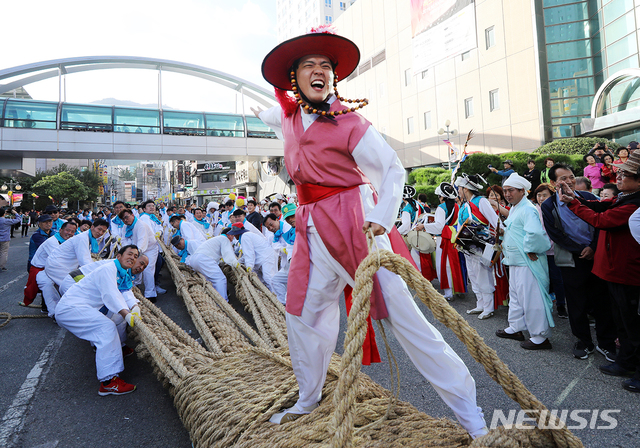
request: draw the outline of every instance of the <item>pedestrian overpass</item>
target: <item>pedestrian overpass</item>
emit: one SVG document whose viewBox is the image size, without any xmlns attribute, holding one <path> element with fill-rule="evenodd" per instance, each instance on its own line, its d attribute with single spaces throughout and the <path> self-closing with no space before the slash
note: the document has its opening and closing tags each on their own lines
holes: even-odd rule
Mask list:
<svg viewBox="0 0 640 448">
<path fill-rule="evenodd" d="M 16 169 L 17 159 L 28 158 L 82 158 L 152 160 L 174 159 L 227 160 L 265 159 L 283 155 L 283 145 L 276 137 L 274 132 L 253 115 L 233 114 L 138 108 L 68 103 L 63 100 L 63 75 L 94 70 L 131 68 L 158 70 L 158 105 L 162 104 L 162 71 L 169 71 L 202 78 L 235 90 L 245 96 L 268 108 L 276 104 L 275 96 L 266 89 L 228 74 L 196 65 L 158 59 L 120 56 L 104 57 L 90 57 L 59 59 L 0 70 L 0 94 L 36 82 L 55 77 L 59 77 L 59 101 L 53 102 L 8 98 L 0 98 L 0 169 Z"/>
</svg>

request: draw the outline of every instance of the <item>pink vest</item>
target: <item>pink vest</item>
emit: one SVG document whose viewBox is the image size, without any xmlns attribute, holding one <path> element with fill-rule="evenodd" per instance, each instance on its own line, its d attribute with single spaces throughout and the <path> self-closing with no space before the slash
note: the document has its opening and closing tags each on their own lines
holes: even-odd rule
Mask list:
<svg viewBox="0 0 640 448">
<path fill-rule="evenodd" d="M 296 185 L 311 184 L 333 187 L 347 187 L 370 183 L 350 155 L 371 124 L 361 116 L 354 113 L 336 116 L 334 120 L 320 116 L 305 132 L 302 123 L 300 108 L 290 117 L 282 116 L 285 162 L 289 175 Z M 344 267 L 348 274 L 353 278 L 360 263 L 368 254 L 366 238 L 362 231 L 364 220 L 364 209 L 359 188 L 347 190 L 313 203 L 299 206 L 296 212 L 296 237 L 289 275 L 286 310 L 289 314 L 301 315 L 309 281 L 310 259 L 307 235 L 307 223 L 310 214 L 322 240 L 333 258 Z M 375 319 L 386 318 L 388 314 L 377 278 L 374 281 L 374 289 L 371 299 L 371 316 Z M 343 106 L 336 99 L 330 110 L 343 110 Z"/>
</svg>

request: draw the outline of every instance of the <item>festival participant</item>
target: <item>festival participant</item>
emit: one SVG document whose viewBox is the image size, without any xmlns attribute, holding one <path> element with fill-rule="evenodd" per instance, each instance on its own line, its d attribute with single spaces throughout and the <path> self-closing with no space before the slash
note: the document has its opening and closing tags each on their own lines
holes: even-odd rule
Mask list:
<svg viewBox="0 0 640 448">
<path fill-rule="evenodd" d="M 273 283 L 274 289 L 279 301 L 286 305 L 286 294 L 288 277 L 291 257 L 293 253 L 293 246 L 295 239 L 295 227 L 290 225 L 287 221 L 287 217 L 293 217 L 295 221 L 295 212 L 296 208 L 295 204 L 286 204 L 283 210 L 283 215 L 284 221 L 280 221 L 274 214 L 267 215 L 264 222 L 266 227 L 275 235 L 271 244 L 280 262 L 280 268 L 275 277 Z"/>
<path fill-rule="evenodd" d="M 403 236 L 407 234 L 417 223 L 418 216 L 424 213 L 424 209 L 421 208 L 417 202 L 413 199 L 413 195 L 415 195 L 415 189 L 412 187 L 406 186 L 403 192 L 403 205 L 401 216 L 401 224 L 398 228 L 398 232 Z"/>
<path fill-rule="evenodd" d="M 549 339 L 554 322 L 551 314 L 552 303 L 548 293 L 549 287 L 549 270 L 545 252 L 551 247 L 548 237 L 542 225 L 538 211 L 526 197 L 531 186 L 530 182 L 515 172 L 503 184 L 505 197 L 512 207 L 508 218 L 505 223 L 504 239 L 503 243 L 504 263 L 510 267 L 509 292 L 510 297 L 508 318 L 509 326 L 505 329 L 496 331 L 497 337 L 520 340 L 522 348 L 529 350 L 552 349 Z M 525 341 L 522 331 L 529 331 L 530 339 Z"/>
<path fill-rule="evenodd" d="M 38 247 L 31 261 L 28 279 L 24 289 L 24 299 L 19 304 L 23 306 L 29 306 L 34 300 L 39 291 L 42 296 L 42 313 L 48 312 L 47 303 L 53 303 L 59 299 L 59 294 L 53 282 L 44 272 L 45 264 L 50 254 L 61 244 L 75 234 L 76 227 L 74 222 L 66 222 L 58 233 L 52 235 L 53 237 L 46 240 Z M 43 215 L 40 217 L 46 217 L 49 215 Z"/>
<path fill-rule="evenodd" d="M 193 206 L 193 204 L 188 204 L 185 208 L 184 214 L 188 222 L 193 223 L 194 219 L 194 216 L 192 212 Z"/>
<path fill-rule="evenodd" d="M 215 290 L 228 302 L 227 285 L 227 280 L 219 265 L 221 259 L 227 264 L 233 267 L 240 266 L 236 257 L 232 246 L 226 235 L 221 235 L 209 239 L 200 245 L 195 251 L 191 252 L 184 262 L 198 272 L 202 274 L 212 285 Z M 181 251 L 187 248 L 188 243 L 181 239 L 176 247 Z M 174 237 L 173 244 L 176 237 Z"/>
<path fill-rule="evenodd" d="M 49 205 L 45 207 L 44 213 L 49 214 L 52 218 L 53 222 L 52 227 L 52 233 L 58 233 L 62 225 L 66 221 L 60 217 L 60 210 L 54 205 Z"/>
<path fill-rule="evenodd" d="M 199 208 L 193 210 L 194 219 L 193 223 L 197 229 L 201 232 L 205 239 L 213 237 L 213 229 L 211 225 L 207 219 L 205 214 L 203 210 Z"/>
<path fill-rule="evenodd" d="M 603 167 L 601 167 L 601 174 L 602 180 L 605 184 L 616 183 L 616 178 L 615 169 L 613 165 L 614 160 L 612 154 L 605 154 L 602 158 Z"/>
<path fill-rule="evenodd" d="M 126 226 L 124 235 L 123 244 L 128 245 L 133 244 L 139 249 L 140 253 L 148 257 L 149 263 L 142 276 L 136 282 L 136 284 L 144 283 L 144 296 L 154 304 L 157 300 L 158 291 L 156 287 L 155 276 L 155 267 L 158 257 L 159 245 L 156 239 L 152 228 L 143 221 L 135 217 L 131 210 L 125 209 L 118 215 Z"/>
<path fill-rule="evenodd" d="M 270 203 L 269 206 L 269 211 L 270 213 L 275 215 L 277 219 L 282 221 L 283 220 L 282 215 L 282 208 L 279 202 L 275 202 Z"/>
<path fill-rule="evenodd" d="M 85 232 L 86 231 L 90 229 L 92 225 L 92 221 L 85 219 L 83 219 L 78 229 L 79 233 Z"/>
<path fill-rule="evenodd" d="M 455 202 L 457 195 L 455 188 L 449 183 L 443 182 L 436 188 L 435 193 L 438 197 L 440 204 L 436 210 L 434 222 L 419 224 L 416 229 L 425 231 L 437 237 L 436 242 L 436 267 L 441 288 L 444 292 L 444 296 L 448 301 L 453 300 L 453 293 L 463 293 L 465 289 L 464 280 L 457 251 L 452 243 L 452 235 L 455 230 L 453 226 L 458 220 L 459 207 Z"/>
<path fill-rule="evenodd" d="M 101 219 L 96 219 L 90 229 L 85 232 L 75 235 L 67 240 L 55 249 L 46 260 L 44 274 L 42 272 L 37 278 L 39 287 L 41 291 L 45 291 L 41 278 L 47 282 L 49 281 L 41 276 L 46 275 L 57 287 L 61 284 L 67 274 L 77 268 L 93 262 L 91 254 L 99 252 L 99 240 L 108 229 L 108 225 L 106 221 Z M 56 290 L 55 294 L 47 295 L 43 295 L 48 311 L 49 317 L 54 317 L 56 306 L 61 297 Z M 49 284 L 46 288 L 50 289 Z"/>
<path fill-rule="evenodd" d="M 53 235 L 52 228 L 53 221 L 50 215 L 44 214 L 38 217 L 38 229 L 32 235 L 30 240 L 29 249 L 29 256 L 27 266 L 27 271 L 30 272 L 31 261 L 37 250 L 40 246 L 44 242 Z"/>
<path fill-rule="evenodd" d="M 286 167 L 296 187 L 300 205 L 296 212 L 296 244 L 289 272 L 296 285 L 287 290 L 287 330 L 293 368 L 299 385 L 299 399 L 293 407 L 274 415 L 270 421 L 277 423 L 289 422 L 315 409 L 320 401 L 328 367 L 339 333 L 339 297 L 347 284 L 353 286 L 356 268 L 368 253 L 365 231 L 375 235 L 377 247 L 392 249 L 386 232 L 391 231 L 394 242 L 399 240 L 398 251 L 403 243 L 393 224 L 398 209 L 405 173 L 396 153 L 366 120 L 345 107 L 331 90 L 338 79 L 345 79 L 359 63 L 359 50 L 351 41 L 326 31 L 293 38 L 278 45 L 263 61 L 263 76 L 280 89 L 295 90 L 299 104 L 279 89 L 277 94 L 282 106 L 263 111 L 253 111 L 271 128 L 283 132 Z M 473 438 L 487 433 L 480 408 L 476 405 L 475 384 L 463 362 L 444 341 L 439 332 L 428 323 L 415 304 L 404 282 L 396 275 L 382 269 L 376 274 L 371 317 L 385 319 L 420 371 L 433 385 Z"/>
<path fill-rule="evenodd" d="M 130 270 L 134 265 L 139 252 L 132 245 L 121 248 L 120 259 L 110 260 L 70 287 L 61 299 L 56 310 L 56 323 L 76 336 L 89 342 L 96 347 L 96 361 L 97 377 L 101 384 L 98 392 L 100 396 L 111 395 L 121 395 L 135 391 L 136 387 L 123 381 L 119 376 L 124 369 L 122 342 L 116 323 L 101 312 L 105 307 L 109 312 L 120 315 L 129 326 L 134 327 L 135 323 L 134 316 L 140 319 L 140 308 L 136 305 L 129 307 L 121 291 L 131 289 L 133 282 Z"/>
<path fill-rule="evenodd" d="M 272 280 L 277 271 L 276 262 L 276 257 L 268 241 L 264 238 L 248 231 L 241 223 L 235 223 L 226 235 L 230 242 L 237 238 L 242 250 L 242 255 L 240 262 L 244 264 L 248 272 L 254 271 L 269 290 L 273 291 Z"/>
<path fill-rule="evenodd" d="M 617 185 L 621 193 L 614 201 L 587 201 L 576 197 L 566 182 L 558 182 L 562 190 L 561 201 L 567 204 L 572 212 L 589 224 L 600 231 L 594 262 L 593 273 L 607 282 L 610 295 L 613 302 L 613 316 L 616 324 L 620 347 L 614 363 L 600 366 L 601 372 L 612 376 L 633 377 L 623 382 L 622 387 L 629 391 L 640 393 L 640 316 L 638 312 L 638 299 L 640 295 L 640 246 L 633 237 L 630 231 L 628 222 L 633 213 L 640 207 L 640 154 L 636 151 L 630 155 L 626 163 L 617 166 Z"/>
<path fill-rule="evenodd" d="M 493 267 L 495 280 L 494 305 L 495 310 L 502 305 L 508 305 L 509 284 L 508 275 L 508 271 L 503 264 L 503 257 L 501 254 L 495 262 Z M 499 219 L 503 222 L 508 218 L 510 208 L 504 196 L 503 187 L 496 185 L 491 185 L 486 190 L 487 197 L 491 205 L 498 215 Z"/>
<path fill-rule="evenodd" d="M 596 163 L 596 156 L 588 154 L 584 156 L 584 160 L 587 164 L 583 172 L 585 177 L 590 180 L 593 194 L 598 196 L 600 190 L 605 183 L 602 178 L 601 173 L 602 163 Z"/>
<path fill-rule="evenodd" d="M 245 229 L 259 236 L 264 237 L 263 231 L 257 229 L 253 224 L 246 219 L 246 212 L 241 209 L 235 209 L 231 216 L 232 220 L 231 219 L 232 224 L 237 222 L 242 223 Z"/>
<path fill-rule="evenodd" d="M 170 224 L 176 231 L 174 236 L 180 236 L 186 239 L 190 243 L 193 250 L 195 251 L 200 245 L 206 241 L 206 239 L 202 233 L 198 229 L 195 224 L 187 222 L 183 215 L 175 215 L 170 218 Z"/>
<path fill-rule="evenodd" d="M 254 198 L 247 201 L 247 218 L 246 216 L 247 221 L 251 223 L 255 228 L 262 232 L 263 217 L 260 213 L 256 208 L 257 204 Z"/>
<path fill-rule="evenodd" d="M 550 173 L 552 183 L 556 188 L 556 194 L 544 201 L 541 207 L 546 231 L 555 245 L 554 258 L 561 271 L 567 304 L 568 317 L 572 333 L 577 340 L 574 344 L 572 355 L 578 359 L 585 359 L 596 350 L 611 362 L 615 361 L 616 348 L 615 341 L 617 335 L 612 312 L 612 306 L 605 281 L 593 273 L 594 265 L 594 256 L 600 236 L 597 230 L 579 217 L 561 200 L 562 194 L 558 187 L 561 182 L 578 197 L 594 201 L 598 199 L 588 192 L 575 190 L 576 179 L 571 168 L 563 164 L 555 164 Z M 594 345 L 588 316 L 590 312 L 596 321 L 595 329 L 598 345 Z"/>
<path fill-rule="evenodd" d="M 629 154 L 629 150 L 625 147 L 621 147 L 616 150 L 616 154 L 617 158 L 616 159 L 613 163 L 616 165 L 625 163 L 627 161 Z"/>
<path fill-rule="evenodd" d="M 125 209 L 125 205 L 123 201 L 116 201 L 113 206 L 114 214 L 111 220 L 111 223 L 109 231 L 111 235 L 116 241 L 120 241 L 124 236 L 125 225 L 122 221 L 118 215 Z"/>
<path fill-rule="evenodd" d="M 612 200 L 616 198 L 619 194 L 620 192 L 617 187 L 615 183 L 609 183 L 604 185 L 600 192 L 600 199 L 603 200 Z"/>
<path fill-rule="evenodd" d="M 455 184 L 459 190 L 459 195 L 464 202 L 458 215 L 458 221 L 459 227 L 468 221 L 487 226 L 486 232 L 495 233 L 498 223 L 498 218 L 489 201 L 480 195 L 481 183 L 480 177 L 473 175 L 465 175 L 456 179 Z M 490 261 L 479 255 L 473 255 L 465 254 L 468 275 L 477 301 L 475 308 L 467 310 L 467 314 L 478 314 L 480 319 L 485 319 L 493 316 L 495 307 L 494 296 L 494 272 Z"/>
</svg>

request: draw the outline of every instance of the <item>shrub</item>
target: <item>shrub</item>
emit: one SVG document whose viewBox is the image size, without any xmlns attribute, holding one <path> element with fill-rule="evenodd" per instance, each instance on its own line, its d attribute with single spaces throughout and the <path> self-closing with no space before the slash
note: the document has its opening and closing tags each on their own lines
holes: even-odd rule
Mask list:
<svg viewBox="0 0 640 448">
<path fill-rule="evenodd" d="M 554 154 L 586 154 L 594 147 L 596 143 L 605 143 L 613 153 L 621 146 L 617 143 L 600 137 L 579 137 L 575 138 L 568 138 L 555 140 L 544 145 L 533 151 L 533 153 L 549 155 Z"/>
<path fill-rule="evenodd" d="M 543 155 L 524 152 L 511 152 L 498 155 L 480 153 L 470 154 L 460 168 L 459 173 L 475 174 L 479 174 L 491 184 L 501 185 L 503 177 L 492 172 L 488 168 L 489 163 L 498 170 L 503 170 L 503 161 L 509 159 L 514 163 L 513 169 L 520 175 L 528 171 L 527 162 L 530 159 L 535 160 L 537 169 L 541 171 L 545 168 L 544 161 L 548 156 L 553 158 L 555 162 L 565 163 L 571 166 L 574 170 L 576 176 L 581 176 L 584 168 L 586 164 L 583 160 L 582 155 L 558 154 Z"/>
</svg>

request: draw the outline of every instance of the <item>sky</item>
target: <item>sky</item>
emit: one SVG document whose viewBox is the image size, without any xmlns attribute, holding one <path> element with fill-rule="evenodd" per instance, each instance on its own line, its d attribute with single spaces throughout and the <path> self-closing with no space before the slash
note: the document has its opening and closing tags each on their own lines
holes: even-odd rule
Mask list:
<svg viewBox="0 0 640 448">
<path fill-rule="evenodd" d="M 106 1 L 84 0 L 32 0 L 28 2 L 0 0 L 4 41 L 0 65 L 0 70 L 25 64 L 67 57 L 116 55 L 152 57 L 190 63 L 222 71 L 272 90 L 260 75 L 261 60 L 277 44 L 276 27 L 276 0 L 114 0 Z M 89 103 L 107 98 L 157 105 L 157 70 L 102 70 L 66 75 L 66 102 Z M 175 109 L 232 113 L 241 112 L 239 96 L 231 90 L 198 78 L 165 72 L 162 77 L 162 104 Z M 24 86 L 34 99 L 58 101 L 58 78 Z M 247 99 L 245 109 L 254 103 Z"/>
</svg>

